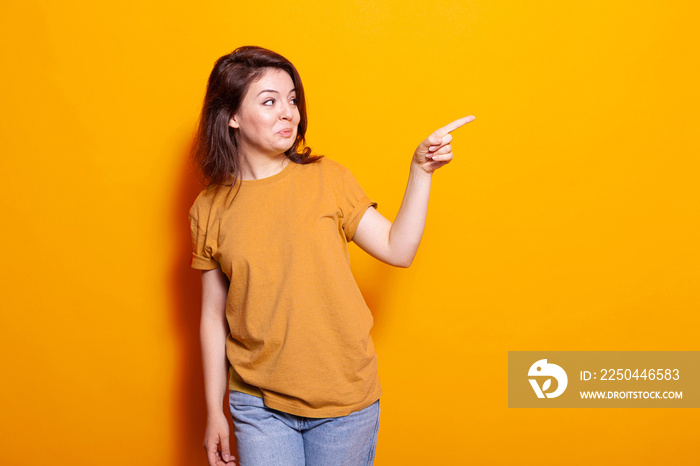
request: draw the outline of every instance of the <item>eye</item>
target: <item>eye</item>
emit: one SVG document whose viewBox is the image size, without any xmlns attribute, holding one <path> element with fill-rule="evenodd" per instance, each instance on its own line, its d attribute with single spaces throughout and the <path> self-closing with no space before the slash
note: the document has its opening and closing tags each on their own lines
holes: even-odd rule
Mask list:
<svg viewBox="0 0 700 466">
<path fill-rule="evenodd" d="M 274 100 L 276 99 L 272 98 L 268 98 L 270 99 L 266 99 L 263 103 L 263 105 L 265 105 L 269 106 L 268 104 L 270 101 L 273 105 L 274 104 Z"/>
<path fill-rule="evenodd" d="M 298 100 L 295 96 L 295 98 L 291 99 L 292 104 L 296 106 L 298 104 Z"/>
</svg>

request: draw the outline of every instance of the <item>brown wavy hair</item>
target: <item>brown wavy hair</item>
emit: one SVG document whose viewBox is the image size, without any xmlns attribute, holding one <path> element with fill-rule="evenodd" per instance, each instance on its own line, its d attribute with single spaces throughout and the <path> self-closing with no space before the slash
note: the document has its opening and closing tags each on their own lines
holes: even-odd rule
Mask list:
<svg viewBox="0 0 700 466">
<path fill-rule="evenodd" d="M 202 182 L 207 187 L 227 184 L 235 185 L 240 173 L 239 155 L 234 130 L 229 125 L 230 119 L 238 110 L 251 83 L 260 78 L 268 67 L 285 70 L 290 76 L 296 90 L 297 104 L 300 114 L 300 120 L 294 145 L 284 153 L 293 163 L 303 164 L 314 162 L 323 156 L 311 156 L 311 148 L 306 147 L 305 135 L 308 123 L 304 88 L 297 69 L 288 59 L 270 50 L 255 46 L 242 46 L 218 59 L 209 77 L 203 105 L 193 142 L 191 155 L 203 178 Z"/>
</svg>

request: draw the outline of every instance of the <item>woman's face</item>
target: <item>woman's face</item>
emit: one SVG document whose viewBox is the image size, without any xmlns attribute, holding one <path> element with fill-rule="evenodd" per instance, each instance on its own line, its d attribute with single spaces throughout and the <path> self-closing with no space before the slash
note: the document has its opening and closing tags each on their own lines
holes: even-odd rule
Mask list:
<svg viewBox="0 0 700 466">
<path fill-rule="evenodd" d="M 268 67 L 259 80 L 251 83 L 238 110 L 230 120 L 229 125 L 235 129 L 236 139 L 240 153 L 247 157 L 258 155 L 271 156 L 277 156 L 291 148 L 296 139 L 300 116 L 293 82 L 289 74 L 284 70 Z"/>
</svg>

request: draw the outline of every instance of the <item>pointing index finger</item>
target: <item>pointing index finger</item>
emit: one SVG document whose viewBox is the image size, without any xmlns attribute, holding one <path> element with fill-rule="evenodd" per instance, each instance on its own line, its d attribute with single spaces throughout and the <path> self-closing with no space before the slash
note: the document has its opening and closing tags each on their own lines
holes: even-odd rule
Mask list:
<svg viewBox="0 0 700 466">
<path fill-rule="evenodd" d="M 439 137 L 443 137 L 447 134 L 470 122 L 476 118 L 471 115 L 456 120 L 441 128 L 436 131 L 436 135 Z"/>
</svg>

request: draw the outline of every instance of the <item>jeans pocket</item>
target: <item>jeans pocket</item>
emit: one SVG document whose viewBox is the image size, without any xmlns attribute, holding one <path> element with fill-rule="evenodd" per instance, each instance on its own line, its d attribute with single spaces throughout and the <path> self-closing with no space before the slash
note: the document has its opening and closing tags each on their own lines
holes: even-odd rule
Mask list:
<svg viewBox="0 0 700 466">
<path fill-rule="evenodd" d="M 254 407 L 265 407 L 264 402 L 262 398 L 242 392 L 236 391 L 230 391 L 229 396 L 229 403 L 232 408 L 245 407 L 245 406 Z"/>
</svg>

